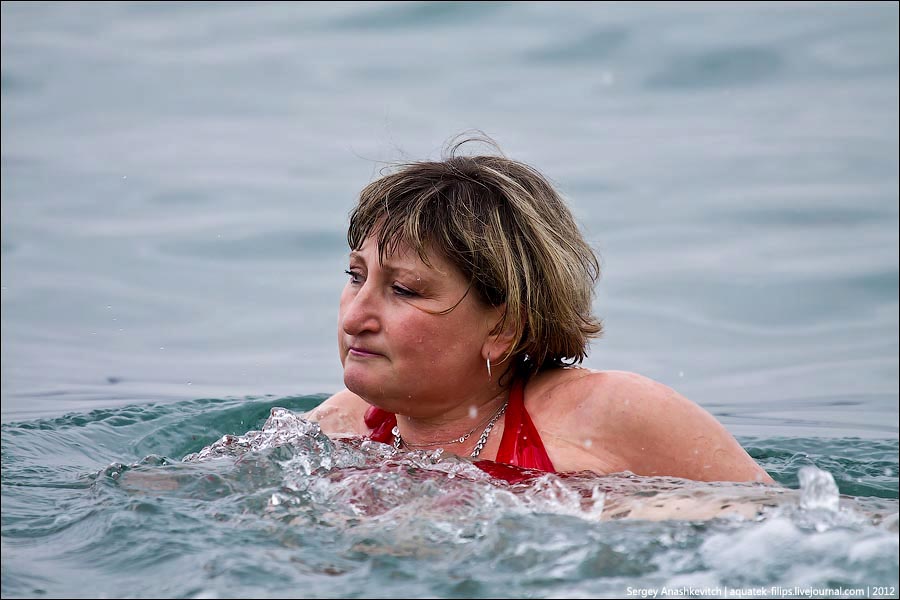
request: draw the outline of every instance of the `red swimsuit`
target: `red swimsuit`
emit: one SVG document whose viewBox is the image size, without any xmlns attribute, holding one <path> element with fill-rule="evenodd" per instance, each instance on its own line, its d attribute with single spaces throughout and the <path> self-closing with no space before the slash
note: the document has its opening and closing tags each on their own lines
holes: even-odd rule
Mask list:
<svg viewBox="0 0 900 600">
<path fill-rule="evenodd" d="M 556 472 L 538 433 L 524 406 L 524 384 L 520 381 L 516 381 L 510 391 L 509 401 L 504 418 L 504 430 L 495 462 L 484 460 L 475 461 L 476 466 L 494 477 L 504 479 L 513 484 L 547 472 Z M 396 415 L 373 406 L 368 409 L 364 418 L 366 425 L 374 430 L 368 438 L 382 443 L 393 444 L 394 437 L 391 431 L 396 424 Z"/>
</svg>

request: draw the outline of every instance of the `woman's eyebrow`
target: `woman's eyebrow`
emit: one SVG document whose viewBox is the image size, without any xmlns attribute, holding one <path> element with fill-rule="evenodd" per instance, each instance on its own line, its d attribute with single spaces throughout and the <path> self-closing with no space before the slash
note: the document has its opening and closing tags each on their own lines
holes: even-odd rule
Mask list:
<svg viewBox="0 0 900 600">
<path fill-rule="evenodd" d="M 389 262 L 385 261 L 381 266 L 383 270 L 391 274 L 396 274 L 398 273 L 407 274 L 416 278 L 424 280 L 427 279 L 427 274 L 415 269 L 393 264 Z M 350 260 L 358 260 L 365 264 L 366 262 L 363 254 L 357 251 L 351 251 L 349 255 Z"/>
<path fill-rule="evenodd" d="M 409 275 L 419 280 L 426 280 L 428 276 L 420 271 L 413 269 L 388 263 L 384 263 L 382 267 L 385 271 L 392 275 L 401 274 Z"/>
</svg>

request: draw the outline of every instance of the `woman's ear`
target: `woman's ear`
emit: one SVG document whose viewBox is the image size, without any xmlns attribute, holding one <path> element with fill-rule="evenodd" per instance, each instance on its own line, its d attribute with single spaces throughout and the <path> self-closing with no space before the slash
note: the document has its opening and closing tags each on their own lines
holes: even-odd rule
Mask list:
<svg viewBox="0 0 900 600">
<path fill-rule="evenodd" d="M 515 323 L 508 313 L 505 304 L 494 308 L 491 312 L 490 322 L 493 326 L 486 337 L 482 350 L 482 357 L 486 360 L 490 359 L 495 364 L 499 364 L 504 358 L 514 342 L 517 332 Z"/>
</svg>

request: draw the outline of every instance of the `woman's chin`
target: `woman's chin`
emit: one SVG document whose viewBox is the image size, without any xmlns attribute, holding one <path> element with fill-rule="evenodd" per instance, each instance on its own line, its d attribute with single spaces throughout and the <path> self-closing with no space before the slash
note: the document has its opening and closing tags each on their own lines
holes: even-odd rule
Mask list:
<svg viewBox="0 0 900 600">
<path fill-rule="evenodd" d="M 385 393 L 385 387 L 379 378 L 372 373 L 363 372 L 363 370 L 354 366 L 352 367 L 346 367 L 344 371 L 344 384 L 348 390 L 365 399 L 374 398 Z"/>
</svg>

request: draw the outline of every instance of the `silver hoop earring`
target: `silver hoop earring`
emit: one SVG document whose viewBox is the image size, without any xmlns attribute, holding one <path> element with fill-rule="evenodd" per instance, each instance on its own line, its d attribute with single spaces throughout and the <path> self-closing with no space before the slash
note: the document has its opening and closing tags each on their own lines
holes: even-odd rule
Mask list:
<svg viewBox="0 0 900 600">
<path fill-rule="evenodd" d="M 489 380 L 493 379 L 492 378 L 491 367 L 490 356 L 488 356 L 487 361 L 487 369 Z"/>
</svg>

